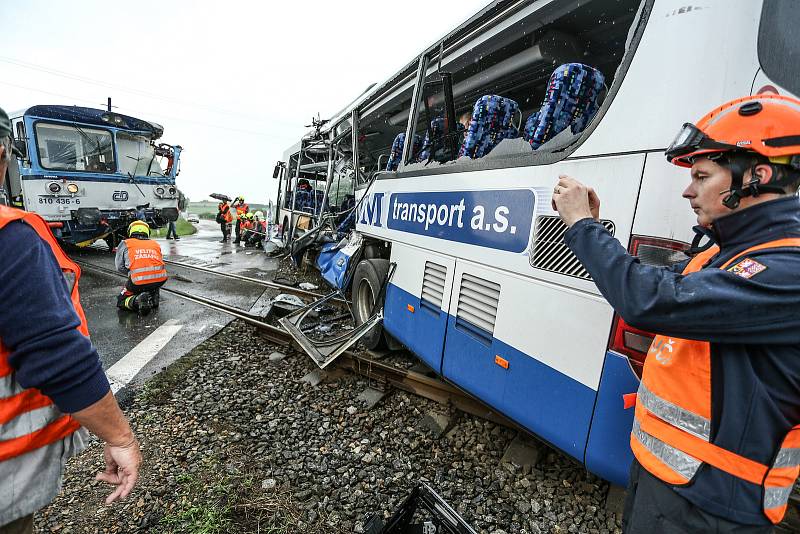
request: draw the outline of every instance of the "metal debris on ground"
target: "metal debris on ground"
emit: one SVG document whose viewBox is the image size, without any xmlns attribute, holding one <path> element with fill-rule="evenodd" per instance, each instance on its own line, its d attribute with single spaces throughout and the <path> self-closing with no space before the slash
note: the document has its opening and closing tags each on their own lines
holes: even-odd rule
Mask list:
<svg viewBox="0 0 800 534">
<path fill-rule="evenodd" d="M 378 514 L 374 514 L 368 519 L 363 528 L 364 534 L 414 534 L 418 533 L 477 534 L 452 507 L 425 483 L 420 483 L 387 522 L 383 521 Z"/>
<path fill-rule="evenodd" d="M 298 285 L 298 287 L 304 290 L 310 291 L 315 290 L 319 288 L 320 287 L 316 285 L 308 282 L 303 282 Z"/>
</svg>

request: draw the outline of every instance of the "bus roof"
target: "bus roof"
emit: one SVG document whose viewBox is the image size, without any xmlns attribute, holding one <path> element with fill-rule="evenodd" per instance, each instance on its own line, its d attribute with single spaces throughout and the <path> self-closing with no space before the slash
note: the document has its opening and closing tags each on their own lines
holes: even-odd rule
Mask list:
<svg viewBox="0 0 800 534">
<path fill-rule="evenodd" d="M 113 127 L 132 131 L 149 133 L 152 139 L 158 139 L 163 133 L 163 126 L 119 113 L 98 109 L 77 106 L 55 105 L 36 105 L 25 110 L 24 115 L 79 123 Z"/>
<path fill-rule="evenodd" d="M 497 21 L 512 15 L 516 11 L 531 3 L 530 1 L 520 0 L 493 0 L 485 7 L 439 39 L 419 53 L 405 66 L 388 79 L 374 87 L 369 92 L 358 104 L 361 109 L 367 108 L 384 94 L 404 79 L 415 73 L 419 60 L 422 55 L 430 54 L 438 50 L 441 43 L 444 43 L 445 55 L 460 41 L 468 39 L 475 30 L 487 22 L 493 20 Z M 546 0 L 550 2 L 555 0 Z"/>
</svg>

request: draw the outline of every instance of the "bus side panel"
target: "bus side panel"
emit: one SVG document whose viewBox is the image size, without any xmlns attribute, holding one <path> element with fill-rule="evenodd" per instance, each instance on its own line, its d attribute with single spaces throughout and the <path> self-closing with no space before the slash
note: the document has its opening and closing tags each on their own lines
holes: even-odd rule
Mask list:
<svg viewBox="0 0 800 534">
<path fill-rule="evenodd" d="M 626 357 L 614 352 L 607 352 L 586 454 L 586 465 L 589 470 L 617 484 L 626 485 L 629 464 L 632 458 L 629 443 L 629 438 L 633 415 L 633 409 L 624 410 L 621 396 L 638 390 L 639 379 L 632 371 Z M 697 222 L 688 202 L 680 196 L 690 179 L 688 170 L 670 164 L 660 151 L 647 154 L 632 232 L 633 235 L 650 236 L 690 242 L 693 235 L 692 226 Z"/>
<path fill-rule="evenodd" d="M 602 366 L 602 353 L 591 356 L 586 347 L 605 346 L 613 311 L 602 298 L 548 284 L 474 263 L 459 260 L 456 269 L 442 371 L 445 377 L 535 434 L 579 460 L 583 460 L 596 393 Z M 459 319 L 461 297 L 469 292 L 461 291 L 465 273 L 474 285 L 475 277 L 500 287 L 494 331 L 488 332 Z"/>
<path fill-rule="evenodd" d="M 421 248 L 395 243 L 392 248 L 391 261 L 397 265 L 393 276 L 387 287 L 384 308 L 384 328 L 393 336 L 407 347 L 436 372 L 440 373 L 448 313 L 447 306 L 449 302 L 455 264 L 453 259 Z M 426 276 L 426 264 L 434 264 L 438 272 L 445 271 L 442 299 L 440 305 L 432 305 L 421 300 L 422 289 Z"/>
<path fill-rule="evenodd" d="M 622 395 L 637 392 L 639 380 L 632 370 L 625 356 L 610 351 L 607 352 L 599 389 L 586 452 L 585 463 L 588 470 L 617 485 L 627 486 L 630 465 L 633 458 L 629 443 L 634 408 L 624 409 Z"/>
</svg>

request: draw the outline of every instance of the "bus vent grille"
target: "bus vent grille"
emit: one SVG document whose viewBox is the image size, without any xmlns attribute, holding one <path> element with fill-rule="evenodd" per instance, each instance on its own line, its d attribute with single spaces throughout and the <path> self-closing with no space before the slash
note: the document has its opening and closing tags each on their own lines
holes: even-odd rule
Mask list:
<svg viewBox="0 0 800 534">
<path fill-rule="evenodd" d="M 425 267 L 422 285 L 421 305 L 436 313 L 440 312 L 442 304 L 447 270 L 446 267 L 432 262 L 426 262 Z"/>
<path fill-rule="evenodd" d="M 577 258 L 569 249 L 562 239 L 568 228 L 558 216 L 540 216 L 536 218 L 533 248 L 530 255 L 530 262 L 532 267 L 591 281 L 591 277 Z M 615 226 L 611 220 L 600 220 L 601 224 L 614 236 Z"/>
<path fill-rule="evenodd" d="M 500 285 L 469 274 L 464 272 L 461 282 L 458 301 L 456 320 L 456 325 L 464 327 L 465 329 L 489 342 L 493 336 L 500 292 Z"/>
</svg>

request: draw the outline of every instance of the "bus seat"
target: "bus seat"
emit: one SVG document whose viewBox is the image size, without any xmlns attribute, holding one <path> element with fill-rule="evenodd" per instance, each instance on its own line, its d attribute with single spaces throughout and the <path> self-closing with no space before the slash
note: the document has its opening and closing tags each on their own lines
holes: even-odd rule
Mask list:
<svg viewBox="0 0 800 534">
<path fill-rule="evenodd" d="M 487 154 L 504 139 L 519 137 L 519 132 L 513 124 L 513 119 L 520 109 L 516 101 L 496 95 L 485 95 L 476 101 L 469 126 L 459 152 L 459 157 L 467 156 L 473 159 L 481 158 Z"/>
<path fill-rule="evenodd" d="M 448 155 L 443 155 L 440 151 L 444 146 L 444 117 L 436 117 L 431 122 L 429 131 L 427 129 L 417 160 L 419 162 L 426 162 L 431 159 L 431 151 L 436 148 L 433 155 L 433 160 L 440 161 L 447 161 Z M 456 146 L 460 146 L 465 130 L 463 123 L 456 123 L 456 135 L 460 136 Z"/>
<path fill-rule="evenodd" d="M 395 138 L 393 142 L 390 154 L 389 159 L 385 168 L 386 171 L 396 171 L 400 164 L 402 159 L 403 146 L 405 142 L 405 133 L 400 132 Z M 414 135 L 412 150 L 412 157 L 410 161 L 416 161 L 416 156 L 420 150 L 422 143 L 421 137 L 418 135 Z"/>
<path fill-rule="evenodd" d="M 295 203 L 294 209 L 297 210 L 305 211 L 310 213 L 314 211 L 314 200 L 313 193 L 310 191 L 298 189 L 296 192 Z"/>
<path fill-rule="evenodd" d="M 584 130 L 599 108 L 601 94 L 604 87 L 604 76 L 598 69 L 579 63 L 568 63 L 558 67 L 550 77 L 544 101 L 540 109 L 529 117 L 525 125 L 523 136 L 530 144 L 533 149 L 537 149 L 544 143 L 570 126 L 573 134 L 579 134 Z"/>
<path fill-rule="evenodd" d="M 444 128 L 444 117 L 435 117 L 430 124 L 430 128 L 426 132 L 417 161 L 422 162 L 427 161 L 430 157 L 433 143 L 442 136 Z"/>
</svg>

